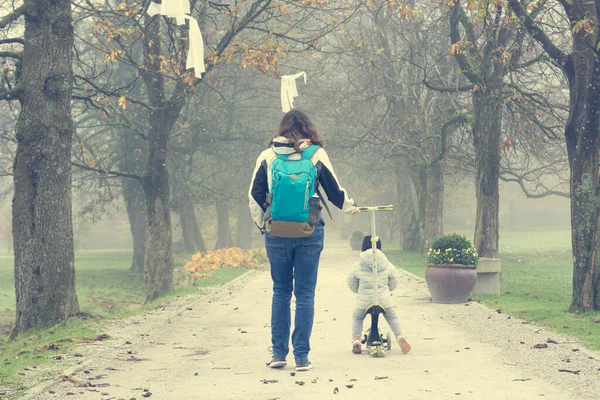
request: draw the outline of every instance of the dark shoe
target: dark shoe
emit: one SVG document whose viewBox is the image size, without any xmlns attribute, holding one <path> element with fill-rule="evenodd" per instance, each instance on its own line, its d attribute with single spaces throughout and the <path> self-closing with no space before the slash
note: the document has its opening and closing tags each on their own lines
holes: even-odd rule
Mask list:
<svg viewBox="0 0 600 400">
<path fill-rule="evenodd" d="M 311 368 L 312 370 L 312 365 L 310 361 L 307 358 L 306 360 L 296 361 L 296 371 L 309 371 Z"/>
</svg>

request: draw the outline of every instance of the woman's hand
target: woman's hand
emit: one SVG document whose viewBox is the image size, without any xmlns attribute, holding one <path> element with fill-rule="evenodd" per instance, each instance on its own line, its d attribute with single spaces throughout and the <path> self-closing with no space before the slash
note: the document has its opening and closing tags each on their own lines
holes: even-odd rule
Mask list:
<svg viewBox="0 0 600 400">
<path fill-rule="evenodd" d="M 347 210 L 346 213 L 352 215 L 356 215 L 360 213 L 360 211 L 358 207 L 354 206 L 353 207 Z"/>
</svg>

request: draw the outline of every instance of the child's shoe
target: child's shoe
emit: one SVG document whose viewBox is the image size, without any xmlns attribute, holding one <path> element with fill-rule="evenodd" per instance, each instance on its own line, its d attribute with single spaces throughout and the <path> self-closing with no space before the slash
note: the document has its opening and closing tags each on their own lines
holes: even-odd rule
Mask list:
<svg viewBox="0 0 600 400">
<path fill-rule="evenodd" d="M 352 352 L 355 354 L 361 354 L 362 352 L 362 343 L 360 337 L 356 336 L 358 337 L 354 337 L 352 345 Z"/>
<path fill-rule="evenodd" d="M 400 347 L 402 352 L 405 354 L 409 352 L 410 352 L 411 348 L 410 344 L 407 341 L 405 337 L 400 334 L 397 337 L 397 341 Z"/>
</svg>

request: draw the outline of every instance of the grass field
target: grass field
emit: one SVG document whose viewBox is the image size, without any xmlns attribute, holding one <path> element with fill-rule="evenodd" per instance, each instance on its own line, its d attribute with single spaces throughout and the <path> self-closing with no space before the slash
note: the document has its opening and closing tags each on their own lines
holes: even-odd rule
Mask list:
<svg viewBox="0 0 600 400">
<path fill-rule="evenodd" d="M 475 296 L 474 299 L 496 309 L 501 308 L 503 312 L 550 327 L 555 331 L 568 334 L 580 340 L 590 348 L 600 350 L 600 313 L 571 314 L 567 312 L 571 297 L 572 262 L 570 238 L 570 231 L 548 231 L 544 232 L 502 232 L 500 236 L 500 258 L 502 259 L 501 296 Z M 425 270 L 425 259 L 417 254 L 404 253 L 396 249 L 386 252 L 393 264 L 423 278 Z"/>
<path fill-rule="evenodd" d="M 17 372 L 29 367 L 33 368 L 50 360 L 58 353 L 63 353 L 71 344 L 64 339 L 72 338 L 95 338 L 99 333 L 96 321 L 103 318 L 117 318 L 137 313 L 173 298 L 184 294 L 201 292 L 206 287 L 220 285 L 230 281 L 244 273 L 245 269 L 223 269 L 212 271 L 212 278 L 196 281 L 194 287 L 174 291 L 150 303 L 145 304 L 144 283 L 140 277 L 129 271 L 131 260 L 131 252 L 118 250 L 116 251 L 87 251 L 76 254 L 76 288 L 81 312 L 90 316 L 85 318 L 73 318 L 63 325 L 30 333 L 12 341 L 7 340 L 14 321 L 15 298 L 13 272 L 13 259 L 9 257 L 0 257 L 0 381 L 19 386 L 20 382 Z M 55 350 L 46 346 L 59 344 L 60 348 Z M 177 260 L 176 265 L 181 265 L 183 260 Z"/>
</svg>

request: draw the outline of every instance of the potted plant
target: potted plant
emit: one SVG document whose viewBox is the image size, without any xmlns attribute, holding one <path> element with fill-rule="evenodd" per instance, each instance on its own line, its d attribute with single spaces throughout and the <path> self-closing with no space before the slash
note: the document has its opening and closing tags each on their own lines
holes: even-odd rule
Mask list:
<svg viewBox="0 0 600 400">
<path fill-rule="evenodd" d="M 463 303 L 469 300 L 477 279 L 476 267 L 478 262 L 478 255 L 476 250 L 466 238 L 457 234 L 441 236 L 433 244 L 427 255 L 426 281 L 434 302 L 439 303 Z"/>
<path fill-rule="evenodd" d="M 364 232 L 356 230 L 358 231 L 354 231 L 350 239 L 350 243 L 352 250 L 359 251 L 362 249 L 362 244 L 364 236 Z"/>
</svg>

